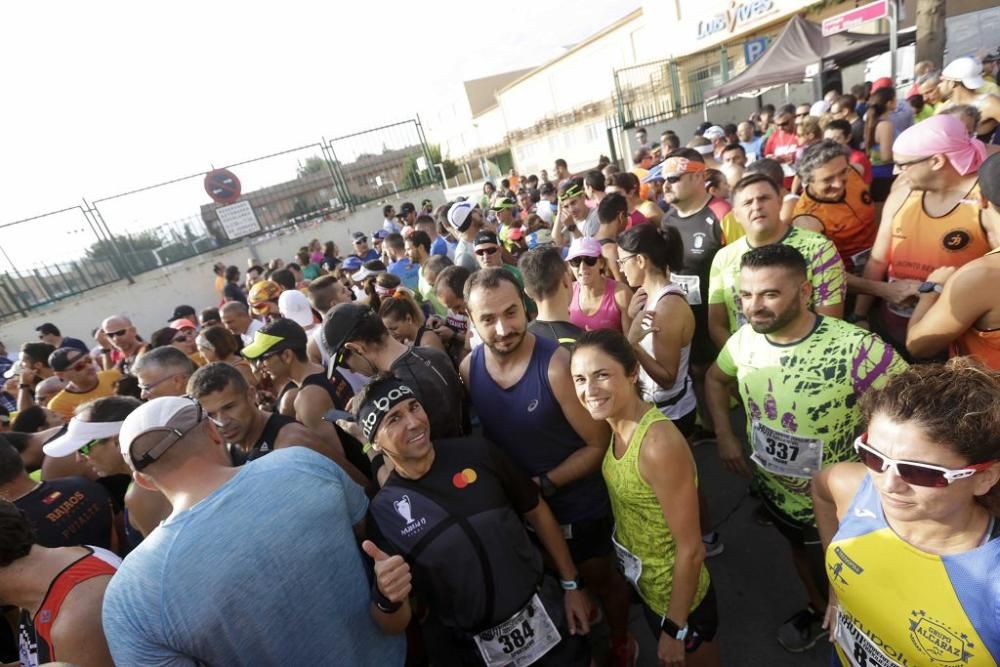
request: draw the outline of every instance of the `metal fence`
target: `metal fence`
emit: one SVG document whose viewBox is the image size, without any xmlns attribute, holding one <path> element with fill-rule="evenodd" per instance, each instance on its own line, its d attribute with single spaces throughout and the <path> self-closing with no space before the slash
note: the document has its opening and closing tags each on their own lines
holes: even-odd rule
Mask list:
<svg viewBox="0 0 1000 667">
<path fill-rule="evenodd" d="M 294 226 L 333 217 L 366 202 L 400 196 L 405 192 L 441 182 L 439 152 L 427 145 L 419 118 L 298 147 L 224 166 L 238 176 L 242 188 L 239 198 L 225 204 L 211 201 L 204 187 L 207 171 L 89 201 L 76 206 L 0 225 L 0 320 L 124 279 L 232 244 Z M 228 222 L 230 218 L 223 206 L 249 211 L 238 234 Z"/>
<path fill-rule="evenodd" d="M 705 93 L 741 72 L 744 67 L 732 46 L 723 46 L 718 50 L 679 61 L 672 59 L 660 60 L 615 70 L 614 115 L 606 119 L 611 160 L 616 161 L 625 156 L 626 149 L 621 140 L 622 131 L 675 118 L 704 107 Z"/>
</svg>

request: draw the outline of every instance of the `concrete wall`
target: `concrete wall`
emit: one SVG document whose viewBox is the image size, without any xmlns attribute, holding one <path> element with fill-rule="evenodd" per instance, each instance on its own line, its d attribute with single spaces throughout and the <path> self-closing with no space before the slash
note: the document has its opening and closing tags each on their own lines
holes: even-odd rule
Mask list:
<svg viewBox="0 0 1000 667">
<path fill-rule="evenodd" d="M 337 243 L 342 253 L 349 252 L 351 235 L 355 230 L 370 233 L 382 225 L 382 202 L 371 202 L 340 221 L 325 221 L 315 226 L 289 230 L 285 234 L 264 240 L 255 239 L 248 245 L 232 246 L 214 253 L 208 253 L 137 276 L 131 286 L 124 280 L 92 290 L 30 312 L 25 316 L 0 324 L 0 337 L 13 357 L 22 342 L 37 341 L 36 326 L 44 322 L 55 323 L 64 334 L 90 342 L 90 333 L 107 316 L 120 313 L 130 317 L 144 338 L 166 324 L 176 305 L 189 304 L 197 310 L 218 304 L 212 267 L 217 262 L 238 266 L 244 271 L 248 266 L 247 259 L 252 254 L 263 262 L 276 257 L 291 261 L 298 249 L 314 238 Z M 404 201 L 410 201 L 418 206 L 423 199 L 430 198 L 436 206 L 446 201 L 440 187 L 411 191 L 386 200 L 397 208 Z"/>
</svg>

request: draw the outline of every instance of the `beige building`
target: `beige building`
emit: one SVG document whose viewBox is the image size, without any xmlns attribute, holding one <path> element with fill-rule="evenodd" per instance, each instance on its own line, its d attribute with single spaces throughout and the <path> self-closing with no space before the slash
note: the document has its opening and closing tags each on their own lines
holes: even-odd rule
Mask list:
<svg viewBox="0 0 1000 667">
<path fill-rule="evenodd" d="M 655 140 L 666 125 L 685 137 L 708 113 L 715 122 L 736 122 L 757 107 L 756 99 L 738 98 L 704 109 L 702 93 L 737 75 L 747 67 L 747 51 L 776 38 L 792 16 L 800 13 L 808 20 L 816 22 L 864 3 L 851 0 L 818 3 L 814 0 L 648 0 L 639 8 L 551 60 L 515 78 L 494 92 L 500 117 L 490 116 L 483 124 L 472 119 L 463 131 L 454 126 L 451 131 L 466 138 L 461 148 L 471 155 L 484 148 L 495 154 L 509 145 L 515 167 L 524 174 L 553 169 L 552 159 L 565 158 L 571 171 L 581 171 L 595 164 L 600 155 L 610 155 L 629 165 L 629 132 L 638 125 L 648 126 L 650 140 Z M 951 51 L 970 47 L 970 34 L 985 46 L 998 33 L 988 27 L 1000 25 L 1000 10 L 994 0 L 948 0 L 949 29 L 962 36 L 962 42 L 948 42 Z M 813 86 L 809 84 L 778 88 L 764 94 L 763 103 L 782 104 L 789 100 L 813 101 Z M 864 63 L 840 71 L 845 89 L 866 79 Z M 900 29 L 914 26 L 916 14 L 916 0 L 902 2 Z M 474 135 L 474 124 L 491 127 L 489 143 L 482 140 L 476 148 L 467 148 Z M 885 20 L 858 29 L 867 32 L 888 32 Z M 905 83 L 913 60 L 901 59 L 900 80 Z M 497 120 L 503 122 L 504 136 L 496 144 Z"/>
</svg>

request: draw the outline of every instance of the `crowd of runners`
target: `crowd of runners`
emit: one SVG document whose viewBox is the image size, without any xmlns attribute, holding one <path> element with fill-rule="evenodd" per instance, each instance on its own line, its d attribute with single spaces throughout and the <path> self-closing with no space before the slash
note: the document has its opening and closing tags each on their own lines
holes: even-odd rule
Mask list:
<svg viewBox="0 0 1000 667">
<path fill-rule="evenodd" d="M 714 488 L 701 482 L 692 448 L 715 447 L 726 473 L 745 479 L 756 506 L 753 516 L 790 555 L 801 592 L 767 641 L 798 654 L 823 641 L 837 665 L 995 665 L 1000 657 L 1000 527 L 994 490 L 1000 477 L 1000 163 L 993 146 L 1000 110 L 990 59 L 959 59 L 938 72 L 927 62 L 904 102 L 888 79 L 800 106 L 766 107 L 739 125 L 705 124 L 689 139 L 667 131 L 654 142 L 640 128 L 629 168 L 603 161 L 577 174 L 556 158 L 552 172 L 485 183 L 481 197 L 385 207 L 380 228 L 353 234 L 350 249 L 315 240 L 291 258 L 215 268 L 217 302 L 176 306 L 162 329 L 140 332 L 126 314 L 105 313 L 87 342 L 46 321 L 3 367 L 0 499 L 0 663 L 101 665 L 635 665 L 640 631 L 653 633 L 657 665 L 720 665 L 728 628 L 741 623 L 718 604 L 710 559 L 725 550 L 725 531 L 708 512 Z M 628 624 L 634 604 L 645 624 Z"/>
</svg>

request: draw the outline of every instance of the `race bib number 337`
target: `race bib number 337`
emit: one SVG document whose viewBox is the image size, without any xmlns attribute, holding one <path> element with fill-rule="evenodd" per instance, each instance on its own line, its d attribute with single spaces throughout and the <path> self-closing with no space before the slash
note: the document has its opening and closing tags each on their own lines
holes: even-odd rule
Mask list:
<svg viewBox="0 0 1000 667">
<path fill-rule="evenodd" d="M 751 458 L 759 465 L 768 471 L 780 475 L 802 478 L 810 478 L 820 469 L 823 455 L 823 441 L 816 439 L 805 438 L 777 430 L 759 422 L 754 422 L 752 428 L 752 441 L 753 451 Z"/>
</svg>

